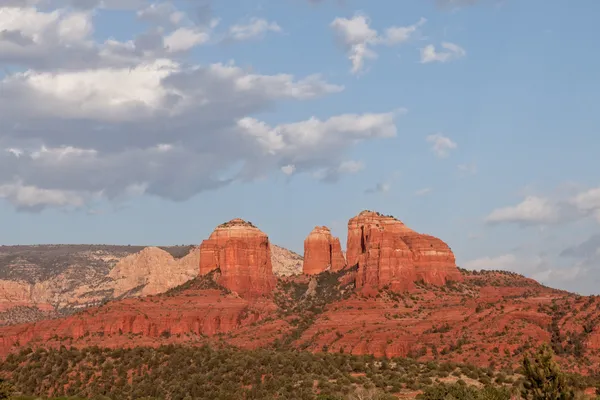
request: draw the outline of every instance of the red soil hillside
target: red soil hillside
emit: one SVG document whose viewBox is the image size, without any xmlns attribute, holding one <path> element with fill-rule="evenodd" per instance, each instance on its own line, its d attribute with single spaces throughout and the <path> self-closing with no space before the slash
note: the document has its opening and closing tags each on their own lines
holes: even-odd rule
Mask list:
<svg viewBox="0 0 600 400">
<path fill-rule="evenodd" d="M 596 297 L 584 297 L 549 288 L 516 274 L 501 272 L 471 272 L 457 269 L 450 249 L 438 239 L 416 233 L 397 220 L 371 213 L 363 213 L 350 221 L 349 244 L 348 261 L 356 264 L 336 272 L 280 278 L 275 287 L 269 285 L 274 276 L 268 274 L 268 238 L 256 228 L 236 220 L 217 229 L 202 250 L 200 264 L 205 274 L 165 294 L 111 302 L 65 318 L 0 328 L 0 355 L 25 347 L 70 345 L 80 347 L 95 345 L 113 347 L 178 343 L 197 345 L 209 342 L 224 343 L 245 348 L 267 347 L 307 349 L 314 352 L 340 352 L 381 356 L 410 356 L 423 360 L 443 360 L 472 363 L 480 366 L 513 367 L 520 361 L 522 352 L 543 342 L 551 342 L 565 368 L 584 373 L 595 373 L 600 361 L 600 300 Z M 209 262 L 202 258 L 209 253 Z M 223 270 L 228 270 L 227 280 Z"/>
</svg>

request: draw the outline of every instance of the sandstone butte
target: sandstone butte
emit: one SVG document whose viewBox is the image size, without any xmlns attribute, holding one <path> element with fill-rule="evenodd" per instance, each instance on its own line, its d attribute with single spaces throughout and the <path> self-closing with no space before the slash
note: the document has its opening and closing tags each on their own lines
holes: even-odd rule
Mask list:
<svg viewBox="0 0 600 400">
<path fill-rule="evenodd" d="M 270 347 L 277 343 L 287 343 L 298 349 L 393 357 L 411 355 L 421 360 L 469 362 L 482 366 L 495 362 L 499 366 L 513 367 L 518 364 L 522 352 L 542 342 L 559 341 L 565 352 L 561 357 L 571 369 L 589 373 L 600 360 L 600 297 L 580 296 L 548 288 L 516 274 L 490 271 L 470 272 L 456 268 L 453 254 L 445 243 L 434 237 L 417 233 L 392 217 L 366 211 L 350 220 L 348 236 L 348 267 L 339 272 L 338 279 L 302 276 L 282 278 L 285 284 L 276 288 L 270 261 L 270 245 L 268 236 L 248 222 L 236 219 L 219 226 L 199 248 L 200 277 L 166 294 L 113 301 L 99 307 L 92 307 L 65 318 L 39 321 L 35 323 L 0 327 L 0 357 L 25 346 L 40 347 L 70 345 L 80 347 L 95 345 L 113 347 L 183 343 L 193 345 L 224 342 L 244 348 Z M 578 340 L 591 364 L 573 362 L 571 340 Z M 152 264 L 162 257 L 155 249 L 130 260 Z M 312 299 L 318 299 L 320 293 L 327 293 L 322 311 L 315 314 Z M 357 293 L 340 294 L 349 287 L 351 280 L 356 280 Z M 363 296 L 365 289 L 377 290 L 378 296 Z M 309 321 L 309 325 L 298 331 L 298 320 Z M 213 279 L 229 290 L 215 286 Z M 149 282 L 149 291 L 158 290 Z M 403 293 L 403 288 L 411 288 L 411 293 Z M 137 280 L 124 286 L 138 285 Z"/>
<path fill-rule="evenodd" d="M 306 275 L 312 275 L 319 274 L 327 270 L 336 271 L 342 270 L 346 266 L 346 262 L 340 244 L 339 238 L 332 236 L 330 229 L 324 226 L 318 226 L 313 229 L 304 242 L 304 256 L 303 273 Z"/>
<path fill-rule="evenodd" d="M 417 280 L 428 284 L 443 285 L 448 281 L 461 281 L 462 279 L 455 262 L 454 254 L 446 243 L 435 237 L 418 233 L 409 228 L 405 224 L 391 216 L 387 216 L 371 211 L 364 211 L 349 221 L 348 226 L 347 253 L 347 266 L 358 266 L 356 277 L 356 286 L 361 289 L 363 293 L 375 293 L 380 289 L 388 287 L 395 291 L 401 291 L 413 289 Z"/>
<path fill-rule="evenodd" d="M 205 275 L 216 269 L 220 270 L 219 284 L 245 298 L 255 298 L 263 296 L 269 296 L 275 287 L 276 281 L 272 267 L 270 243 L 267 235 L 250 223 L 238 218 L 220 225 L 215 229 L 208 239 L 203 241 L 200 247 L 199 275 Z"/>
</svg>

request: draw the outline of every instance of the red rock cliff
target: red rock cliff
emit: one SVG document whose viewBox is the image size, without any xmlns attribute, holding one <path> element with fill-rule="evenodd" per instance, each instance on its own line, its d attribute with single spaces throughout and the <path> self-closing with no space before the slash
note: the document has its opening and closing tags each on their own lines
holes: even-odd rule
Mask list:
<svg viewBox="0 0 600 400">
<path fill-rule="evenodd" d="M 454 255 L 448 245 L 441 240 L 432 236 L 420 234 L 414 231 L 395 218 L 370 211 L 363 211 L 357 216 L 351 219 L 348 224 L 347 262 L 349 266 L 359 265 L 355 284 L 365 292 L 387 286 L 394 290 L 407 290 L 414 287 L 414 282 L 423 279 L 426 283 L 438 285 L 445 284 L 447 280 L 461 281 L 462 277 L 456 266 Z"/>
<path fill-rule="evenodd" d="M 315 227 L 304 241 L 304 256 L 303 273 L 309 275 L 318 274 L 327 270 L 338 271 L 344 268 L 346 264 L 344 256 L 341 249 L 339 238 L 332 236 L 329 228 L 324 226 L 320 227 Z"/>
<path fill-rule="evenodd" d="M 200 276 L 219 268 L 221 272 L 218 283 L 243 297 L 257 297 L 270 294 L 275 286 L 275 279 L 272 269 L 270 245 L 268 236 L 250 223 L 239 219 L 234 219 L 217 227 L 207 240 L 203 241 L 200 247 Z"/>
</svg>

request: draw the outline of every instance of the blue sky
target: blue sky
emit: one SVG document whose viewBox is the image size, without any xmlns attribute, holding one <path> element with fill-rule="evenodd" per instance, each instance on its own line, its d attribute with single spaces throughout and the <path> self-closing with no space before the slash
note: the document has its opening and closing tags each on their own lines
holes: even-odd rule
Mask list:
<svg viewBox="0 0 600 400">
<path fill-rule="evenodd" d="M 459 265 L 471 268 L 512 269 L 554 286 L 586 293 L 598 292 L 600 251 L 600 197 L 597 155 L 600 149 L 600 57 L 597 52 L 599 2 L 590 0 L 576 2 L 496 0 L 349 1 L 321 0 L 156 1 L 134 0 L 5 0 L 0 7 L 0 222 L 0 244 L 93 243 L 169 244 L 198 243 L 219 223 L 238 216 L 256 223 L 276 243 L 301 253 L 303 239 L 315 225 L 328 225 L 344 241 L 347 220 L 365 208 L 396 216 L 414 229 L 441 237 L 454 249 Z"/>
</svg>

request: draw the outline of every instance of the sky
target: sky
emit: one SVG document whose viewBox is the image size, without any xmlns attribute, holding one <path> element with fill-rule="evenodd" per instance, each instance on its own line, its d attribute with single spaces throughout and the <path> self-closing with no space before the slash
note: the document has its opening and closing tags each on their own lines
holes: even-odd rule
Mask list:
<svg viewBox="0 0 600 400">
<path fill-rule="evenodd" d="M 0 0 L 0 244 L 99 243 L 158 245 L 201 243 L 219 223 L 241 216 L 267 232 L 272 242 L 301 253 L 304 239 L 314 226 L 326 225 L 345 242 L 347 220 L 366 208 L 395 216 L 416 230 L 443 238 L 455 252 L 459 267 L 512 270 L 552 286 L 587 294 L 600 292 L 600 55 L 597 51 L 599 1 L 435 0 L 368 1 L 353 0 Z"/>
</svg>

